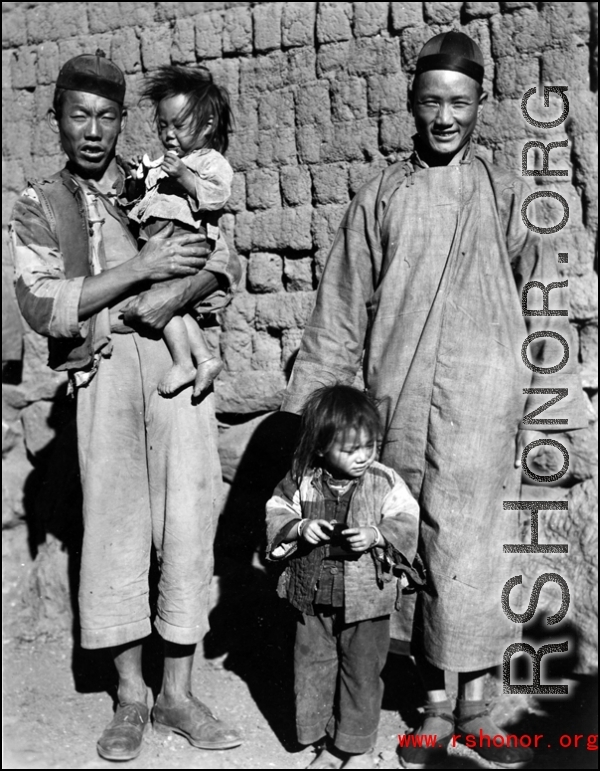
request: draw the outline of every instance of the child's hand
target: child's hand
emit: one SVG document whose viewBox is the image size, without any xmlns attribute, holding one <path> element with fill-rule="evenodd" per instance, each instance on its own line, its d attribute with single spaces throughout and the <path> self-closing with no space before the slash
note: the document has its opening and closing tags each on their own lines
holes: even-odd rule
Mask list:
<svg viewBox="0 0 600 771">
<path fill-rule="evenodd" d="M 127 161 L 129 168 L 132 179 L 140 180 L 144 178 L 144 170 L 142 164 L 142 156 L 139 154 L 130 157 Z"/>
<path fill-rule="evenodd" d="M 164 156 L 162 164 L 162 170 L 172 178 L 178 179 L 185 174 L 188 170 L 187 166 L 183 163 L 174 151 L 168 151 Z"/>
<path fill-rule="evenodd" d="M 374 527 L 358 527 L 356 528 L 349 528 L 343 531 L 342 535 L 346 540 L 350 550 L 356 552 L 363 552 L 373 547 L 380 538 Z"/>
<path fill-rule="evenodd" d="M 319 519 L 317 520 L 309 520 L 302 526 L 300 538 L 313 546 L 329 542 L 331 532 L 333 529 L 333 524 L 323 519 Z"/>
</svg>

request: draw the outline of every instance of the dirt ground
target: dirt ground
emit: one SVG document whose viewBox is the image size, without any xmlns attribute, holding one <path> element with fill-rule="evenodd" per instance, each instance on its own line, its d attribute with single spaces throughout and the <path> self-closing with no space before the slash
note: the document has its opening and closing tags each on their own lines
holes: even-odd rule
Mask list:
<svg viewBox="0 0 600 771">
<path fill-rule="evenodd" d="M 212 629 L 198 653 L 194 670 L 194 691 L 222 718 L 241 731 L 245 743 L 234 750 L 211 752 L 195 749 L 181 736 L 164 737 L 148 729 L 140 756 L 134 761 L 116 764 L 122 768 L 152 769 L 187 768 L 264 768 L 297 769 L 306 767 L 313 757 L 312 749 L 299 746 L 295 741 L 291 672 L 292 618 L 274 594 L 271 578 L 257 567 L 245 567 L 242 572 L 228 571 L 228 578 L 215 581 L 215 606 L 211 616 Z M 110 662 L 102 652 L 86 652 L 73 643 L 77 633 L 30 639 L 23 632 L 22 609 L 19 605 L 19 570 L 14 567 L 4 579 L 4 768 L 72 769 L 107 768 L 116 765 L 100 759 L 95 750 L 96 741 L 111 718 L 115 688 Z M 569 697 L 501 697 L 493 710 L 498 722 L 516 734 L 544 734 L 532 768 L 597 768 L 597 753 L 584 748 L 588 734 L 594 733 L 597 713 L 595 682 L 591 677 L 569 678 Z M 423 696 L 411 658 L 391 654 L 384 672 L 385 694 L 376 752 L 378 769 L 399 768 L 397 735 L 417 725 Z M 160 683 L 160 658 L 157 640 L 150 638 L 144 664 L 150 702 Z M 445 767 L 458 769 L 494 767 L 460 744 L 452 750 Z M 577 749 L 559 747 L 559 737 L 585 736 Z"/>
</svg>

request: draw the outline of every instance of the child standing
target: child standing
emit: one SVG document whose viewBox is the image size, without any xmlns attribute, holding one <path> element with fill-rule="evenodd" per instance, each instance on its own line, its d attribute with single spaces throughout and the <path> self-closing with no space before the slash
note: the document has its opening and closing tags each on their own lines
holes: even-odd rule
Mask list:
<svg viewBox="0 0 600 771">
<path fill-rule="evenodd" d="M 268 558 L 287 561 L 277 592 L 299 611 L 294 656 L 297 731 L 300 743 L 318 745 L 319 752 L 309 768 L 372 768 L 383 689 L 380 677 L 389 648 L 389 615 L 397 605 L 399 570 L 412 574 L 411 565 L 417 551 L 419 506 L 398 474 L 374 460 L 381 430 L 378 412 L 366 395 L 348 386 L 337 385 L 319 389 L 307 401 L 303 411 L 300 435 L 291 470 L 279 484 L 267 504 Z"/>
<path fill-rule="evenodd" d="M 129 213 L 129 218 L 140 224 L 140 237 L 146 240 L 172 222 L 176 233 L 182 230 L 204 233 L 208 241 L 216 241 L 219 235 L 216 212 L 223 208 L 230 195 L 233 170 L 221 153 L 226 151 L 231 120 L 229 101 L 226 91 L 214 84 L 209 71 L 204 68 L 165 66 L 148 76 L 141 96 L 154 104 L 156 128 L 166 154 L 152 162 L 146 154 L 134 175 L 144 180 L 145 194 Z M 222 362 L 209 348 L 197 323 L 189 314 L 173 317 L 164 330 L 164 337 L 174 363 L 156 389 L 164 396 L 172 395 L 194 381 L 193 396 L 199 396 L 212 382 L 222 368 Z M 210 259 L 204 269 L 210 270 Z"/>
</svg>

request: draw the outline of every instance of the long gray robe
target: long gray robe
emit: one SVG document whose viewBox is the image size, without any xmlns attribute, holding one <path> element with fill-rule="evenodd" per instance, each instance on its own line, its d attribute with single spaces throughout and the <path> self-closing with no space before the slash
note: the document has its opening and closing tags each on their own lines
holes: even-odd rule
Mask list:
<svg viewBox="0 0 600 771">
<path fill-rule="evenodd" d="M 364 350 L 363 372 L 368 391 L 378 400 L 386 428 L 380 460 L 399 471 L 421 506 L 421 551 L 429 572 L 429 590 L 419 596 L 414 630 L 428 660 L 442 670 L 471 671 L 500 664 L 505 647 L 520 639 L 520 627 L 507 619 L 501 608 L 501 586 L 517 572 L 502 544 L 518 542 L 518 513 L 503 510 L 502 501 L 519 498 L 520 470 L 514 468 L 516 437 L 525 406 L 524 388 L 532 386 L 532 373 L 521 360 L 521 346 L 528 333 L 521 309 L 520 287 L 528 280 L 556 281 L 556 258 L 543 266 L 536 236 L 522 222 L 519 209 L 529 192 L 523 181 L 484 162 L 468 149 L 463 159 L 445 167 L 429 168 L 414 155 L 393 165 L 361 189 L 347 211 L 330 254 L 282 408 L 299 413 L 308 394 L 324 383 L 353 382 Z M 537 352 L 557 364 L 563 354 L 556 342 Z M 550 308 L 564 308 L 555 289 Z M 549 328 L 568 321 L 555 316 Z M 541 307 L 540 301 L 532 296 L 529 307 Z M 557 385 L 544 378 L 535 385 Z M 572 371 L 572 361 L 560 375 Z"/>
</svg>

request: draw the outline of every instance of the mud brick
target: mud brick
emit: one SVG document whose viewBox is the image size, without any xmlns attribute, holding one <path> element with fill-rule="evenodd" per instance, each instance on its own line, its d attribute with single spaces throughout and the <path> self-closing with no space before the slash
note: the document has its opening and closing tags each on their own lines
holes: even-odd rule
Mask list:
<svg viewBox="0 0 600 771">
<path fill-rule="evenodd" d="M 244 210 L 246 206 L 246 179 L 244 174 L 237 172 L 234 175 L 231 187 L 231 194 L 224 208 L 225 212 L 232 212 L 236 213 Z"/>
<path fill-rule="evenodd" d="M 538 3 L 530 1 L 524 0 L 526 1 L 505 2 L 501 2 L 502 10 L 506 12 L 510 12 L 518 10 L 524 8 L 535 9 Z"/>
<path fill-rule="evenodd" d="M 236 292 L 224 313 L 223 327 L 226 332 L 238 331 L 242 332 L 248 330 L 250 326 L 254 324 L 256 309 L 256 298 L 253 296 L 244 292 Z"/>
<path fill-rule="evenodd" d="M 33 128 L 29 125 L 21 123 L 10 123 L 6 122 L 4 128 L 4 136 L 9 139 L 3 144 L 3 154 L 5 159 L 12 160 L 29 159 L 30 157 L 33 135 Z"/>
<path fill-rule="evenodd" d="M 251 8 L 243 6 L 236 6 L 225 11 L 223 33 L 223 51 L 226 54 L 237 53 L 250 53 L 252 50 L 252 23 Z"/>
<path fill-rule="evenodd" d="M 317 204 L 345 203 L 349 201 L 348 188 L 348 169 L 345 161 L 331 164 L 315 166 L 311 169 L 313 182 L 314 194 L 314 199 Z"/>
<path fill-rule="evenodd" d="M 150 27 L 142 31 L 141 36 L 141 51 L 143 67 L 147 70 L 155 69 L 169 62 L 172 42 L 172 31 L 170 25 L 166 24 Z"/>
<path fill-rule="evenodd" d="M 349 181 L 351 193 L 356 194 L 362 186 L 379 175 L 384 170 L 388 167 L 388 162 L 384 159 L 378 159 L 368 163 L 363 163 L 357 162 L 350 165 L 349 170 Z"/>
<path fill-rule="evenodd" d="M 124 28 L 116 31 L 112 39 L 111 44 L 110 53 L 111 59 L 127 73 L 136 73 L 141 71 L 141 53 L 140 42 L 134 29 L 132 28 Z"/>
<path fill-rule="evenodd" d="M 25 95 L 29 98 L 25 101 L 29 107 L 28 120 L 33 115 L 36 122 L 45 121 L 47 116 L 48 110 L 52 107 L 54 92 L 55 90 L 54 85 L 41 85 L 36 88 L 34 93 L 26 91 L 18 92 L 18 95 Z M 33 108 L 30 106 L 33 101 Z"/>
<path fill-rule="evenodd" d="M 12 83 L 11 70 L 12 66 L 13 50 L 2 50 L 2 86 L 3 90 L 13 88 Z"/>
<path fill-rule="evenodd" d="M 285 127 L 293 127 L 295 123 L 294 96 L 292 90 L 288 88 L 262 94 L 258 103 L 258 125 L 260 130 L 264 130 Z"/>
<path fill-rule="evenodd" d="M 248 267 L 248 287 L 251 292 L 258 293 L 279 292 L 283 290 L 283 259 L 280 255 L 266 252 L 257 252 L 250 255 Z"/>
<path fill-rule="evenodd" d="M 402 33 L 401 39 L 402 61 L 406 72 L 413 74 L 415 69 L 417 57 L 425 42 L 429 40 L 432 36 L 432 31 L 428 26 L 424 25 L 407 27 Z"/>
<path fill-rule="evenodd" d="M 173 40 L 170 55 L 171 62 L 175 64 L 184 64 L 195 63 L 195 30 L 194 26 L 189 19 L 178 19 L 175 23 L 173 34 Z"/>
<path fill-rule="evenodd" d="M 34 47 L 25 47 L 16 50 L 13 52 L 11 64 L 11 79 L 12 87 L 17 89 L 30 88 L 34 88 L 37 84 L 36 62 L 37 58 L 37 49 Z"/>
<path fill-rule="evenodd" d="M 223 33 L 224 23 L 223 14 L 219 11 L 209 11 L 209 12 L 201 14 L 195 18 L 195 42 L 196 56 L 201 60 L 207 58 L 217 58 L 222 55 L 223 47 Z"/>
<path fill-rule="evenodd" d="M 597 317 L 598 277 L 596 272 L 591 272 L 587 275 L 581 276 L 571 276 L 569 279 L 569 286 L 570 318 L 579 321 L 589 322 L 594 321 Z"/>
<path fill-rule="evenodd" d="M 90 32 L 105 31 L 88 29 L 88 18 L 86 4 L 78 2 L 63 2 L 59 3 L 42 3 L 28 10 L 26 17 L 27 30 L 29 42 L 40 43 L 52 40 L 56 41 L 66 38 L 81 35 L 86 35 Z"/>
<path fill-rule="evenodd" d="M 240 61 L 236 58 L 229 58 L 225 59 L 207 59 L 204 64 L 211 73 L 216 84 L 226 89 L 232 99 L 236 99 L 239 92 L 240 74 Z"/>
<path fill-rule="evenodd" d="M 320 161 L 331 162 L 346 160 L 364 160 L 379 156 L 378 145 L 378 127 L 376 119 L 367 118 L 359 121 L 333 123 L 327 141 L 321 146 Z"/>
<path fill-rule="evenodd" d="M 523 8 L 513 14 L 493 16 L 490 21 L 492 34 L 492 49 L 494 57 L 516 56 L 520 54 L 532 54 L 544 48 L 549 41 L 549 22 L 533 8 Z"/>
<path fill-rule="evenodd" d="M 317 248 L 322 249 L 329 250 L 343 217 L 347 207 L 345 205 L 333 204 L 314 207 L 311 228 L 314 244 Z"/>
<path fill-rule="evenodd" d="M 89 21 L 89 32 L 94 33 L 100 33 L 130 26 L 137 26 L 144 28 L 153 24 L 155 19 L 155 2 L 89 2 L 76 4 L 82 6 L 87 6 Z"/>
<path fill-rule="evenodd" d="M 285 256 L 284 261 L 284 275 L 285 287 L 287 291 L 312 291 L 313 287 L 313 276 L 312 259 L 308 257 L 290 258 Z"/>
<path fill-rule="evenodd" d="M 258 250 L 287 249 L 298 251 L 306 251 L 312 247 L 311 232 L 311 206 L 303 207 L 287 207 L 283 209 L 272 209 L 256 212 L 252 226 L 252 234 L 253 248 Z"/>
<path fill-rule="evenodd" d="M 246 253 L 252 249 L 252 231 L 254 216 L 253 212 L 241 211 L 235 215 L 235 226 L 234 230 L 235 246 L 238 251 Z"/>
<path fill-rule="evenodd" d="M 282 346 L 282 366 L 286 370 L 290 370 L 301 343 L 303 330 L 297 328 L 283 329 L 281 338 Z"/>
<path fill-rule="evenodd" d="M 312 84 L 298 89 L 296 93 L 296 121 L 298 126 L 304 126 L 308 124 L 319 125 L 329 124 L 330 118 L 330 105 L 329 86 L 327 82 L 321 82 Z"/>
<path fill-rule="evenodd" d="M 527 58 L 502 57 L 497 60 L 495 84 L 497 95 L 503 98 L 521 98 L 527 89 L 539 83 L 539 60 L 533 57 Z"/>
<path fill-rule="evenodd" d="M 412 136 L 416 133 L 412 116 L 403 110 L 398 113 L 382 115 L 380 122 L 380 143 L 381 147 L 384 152 L 398 152 L 403 154 L 412 150 L 413 145 Z"/>
<path fill-rule="evenodd" d="M 561 84 L 569 86 L 569 91 L 588 91 L 590 87 L 589 52 L 587 45 L 582 44 L 566 49 L 552 49 L 544 51 L 542 58 L 542 82 L 546 84 Z"/>
<path fill-rule="evenodd" d="M 281 363 L 281 341 L 279 336 L 272 335 L 267 332 L 259 332 L 254 335 L 253 346 L 252 369 L 263 371 L 280 371 Z"/>
<path fill-rule="evenodd" d="M 265 295 L 257 297 L 256 316 L 256 329 L 291 329 L 305 326 L 314 306 L 314 292 L 283 292 L 272 295 Z"/>
<path fill-rule="evenodd" d="M 259 131 L 258 136 L 258 144 L 257 163 L 261 166 L 278 166 L 296 163 L 296 134 L 294 128 L 286 127 L 282 127 L 276 129 Z"/>
<path fill-rule="evenodd" d="M 249 209 L 267 209 L 274 206 L 281 207 L 281 198 L 279 182 L 279 173 L 277 169 L 255 169 L 247 172 L 246 176 L 247 194 L 247 205 Z"/>
<path fill-rule="evenodd" d="M 465 15 L 469 18 L 487 18 L 500 12 L 500 2 L 465 2 L 464 5 Z"/>
<path fill-rule="evenodd" d="M 400 111 L 406 107 L 408 96 L 408 84 L 406 76 L 402 71 L 389 75 L 373 75 L 367 79 L 368 91 L 368 110 L 369 114 L 391 113 Z"/>
<path fill-rule="evenodd" d="M 281 31 L 282 3 L 278 2 L 267 3 L 262 2 L 255 5 L 253 9 L 254 23 L 254 46 L 257 52 L 265 52 L 280 48 L 282 35 Z"/>
<path fill-rule="evenodd" d="M 33 92 L 26 90 L 18 90 L 11 93 L 5 90 L 4 95 L 3 120 L 8 123 L 15 124 L 22 122 L 29 123 L 34 112 L 36 103 L 36 99 Z M 36 93 L 41 89 L 36 89 Z"/>
<path fill-rule="evenodd" d="M 281 169 L 280 176 L 280 182 L 284 203 L 290 206 L 296 206 L 310 203 L 312 195 L 311 190 L 311 177 L 308 168 L 303 166 L 289 166 Z"/>
<path fill-rule="evenodd" d="M 37 73 L 37 83 L 45 85 L 50 84 L 55 82 L 59 71 L 59 64 L 58 45 L 53 42 L 48 42 L 37 47 L 36 55 Z"/>
<path fill-rule="evenodd" d="M 449 24 L 458 21 L 463 3 L 461 2 L 423 2 L 425 20 L 431 24 Z"/>
<path fill-rule="evenodd" d="M 27 41 L 26 28 L 26 17 L 24 8 L 16 7 L 7 12 L 4 12 L 2 16 L 2 42 L 3 48 L 19 47 L 25 45 Z"/>
<path fill-rule="evenodd" d="M 314 34 L 316 10 L 317 2 L 286 2 L 283 7 L 282 20 L 282 44 L 286 47 L 312 45 L 314 41 Z"/>
<path fill-rule="evenodd" d="M 367 117 L 367 85 L 364 79 L 356 77 L 351 78 L 342 78 L 333 80 L 331 86 L 331 95 L 332 117 L 335 120 L 351 120 L 363 118 Z"/>
<path fill-rule="evenodd" d="M 243 95 L 251 95 L 259 93 L 270 92 L 280 89 L 290 84 L 284 82 L 283 73 L 285 66 L 285 55 L 278 51 L 259 58 L 243 58 L 240 64 L 240 88 Z"/>
<path fill-rule="evenodd" d="M 349 63 L 348 74 L 363 75 L 384 74 L 395 73 L 400 70 L 400 47 L 398 38 L 373 37 L 375 38 L 360 38 L 353 41 Z"/>
<path fill-rule="evenodd" d="M 418 2 L 392 2 L 391 5 L 392 18 L 391 16 L 392 28 L 397 32 L 401 31 L 408 27 L 423 25 L 424 20 L 422 3 Z"/>
<path fill-rule="evenodd" d="M 258 131 L 250 131 L 246 133 L 236 132 L 231 136 L 227 155 L 229 161 L 235 171 L 243 171 L 255 166 L 258 155 Z"/>
<path fill-rule="evenodd" d="M 317 75 L 320 77 L 336 77 L 340 74 L 345 74 L 348 69 L 352 50 L 350 41 L 325 44 L 320 46 L 317 55 Z"/>
<path fill-rule="evenodd" d="M 301 48 L 294 48 L 286 52 L 286 63 L 284 81 L 286 85 L 292 84 L 296 86 L 301 86 L 313 82 L 316 78 L 316 64 L 317 58 L 314 49 L 309 47 L 303 47 Z"/>
<path fill-rule="evenodd" d="M 590 29 L 590 10 L 586 4 L 580 3 L 545 3 L 541 9 L 541 13 L 550 25 L 550 39 L 556 44 L 557 40 L 561 45 L 569 46 L 589 43 Z"/>
<path fill-rule="evenodd" d="M 377 35 L 387 29 L 389 12 L 389 2 L 377 2 L 354 2 L 354 34 L 357 36 L 370 36 Z"/>
<path fill-rule="evenodd" d="M 318 8 L 316 29 L 317 39 L 319 43 L 324 43 L 348 40 L 352 38 L 351 22 L 352 16 L 352 3 L 348 2 L 320 2 Z"/>
<path fill-rule="evenodd" d="M 332 129 L 330 124 L 319 126 L 312 124 L 307 124 L 298 128 L 296 132 L 297 151 L 300 162 L 310 164 L 321 162 L 321 153 L 322 147 L 329 139 Z"/>
<path fill-rule="evenodd" d="M 224 332 L 221 337 L 222 346 L 224 351 L 223 358 L 227 370 L 231 372 L 238 372 L 250 369 L 253 349 L 253 332 L 249 329 Z"/>
</svg>

